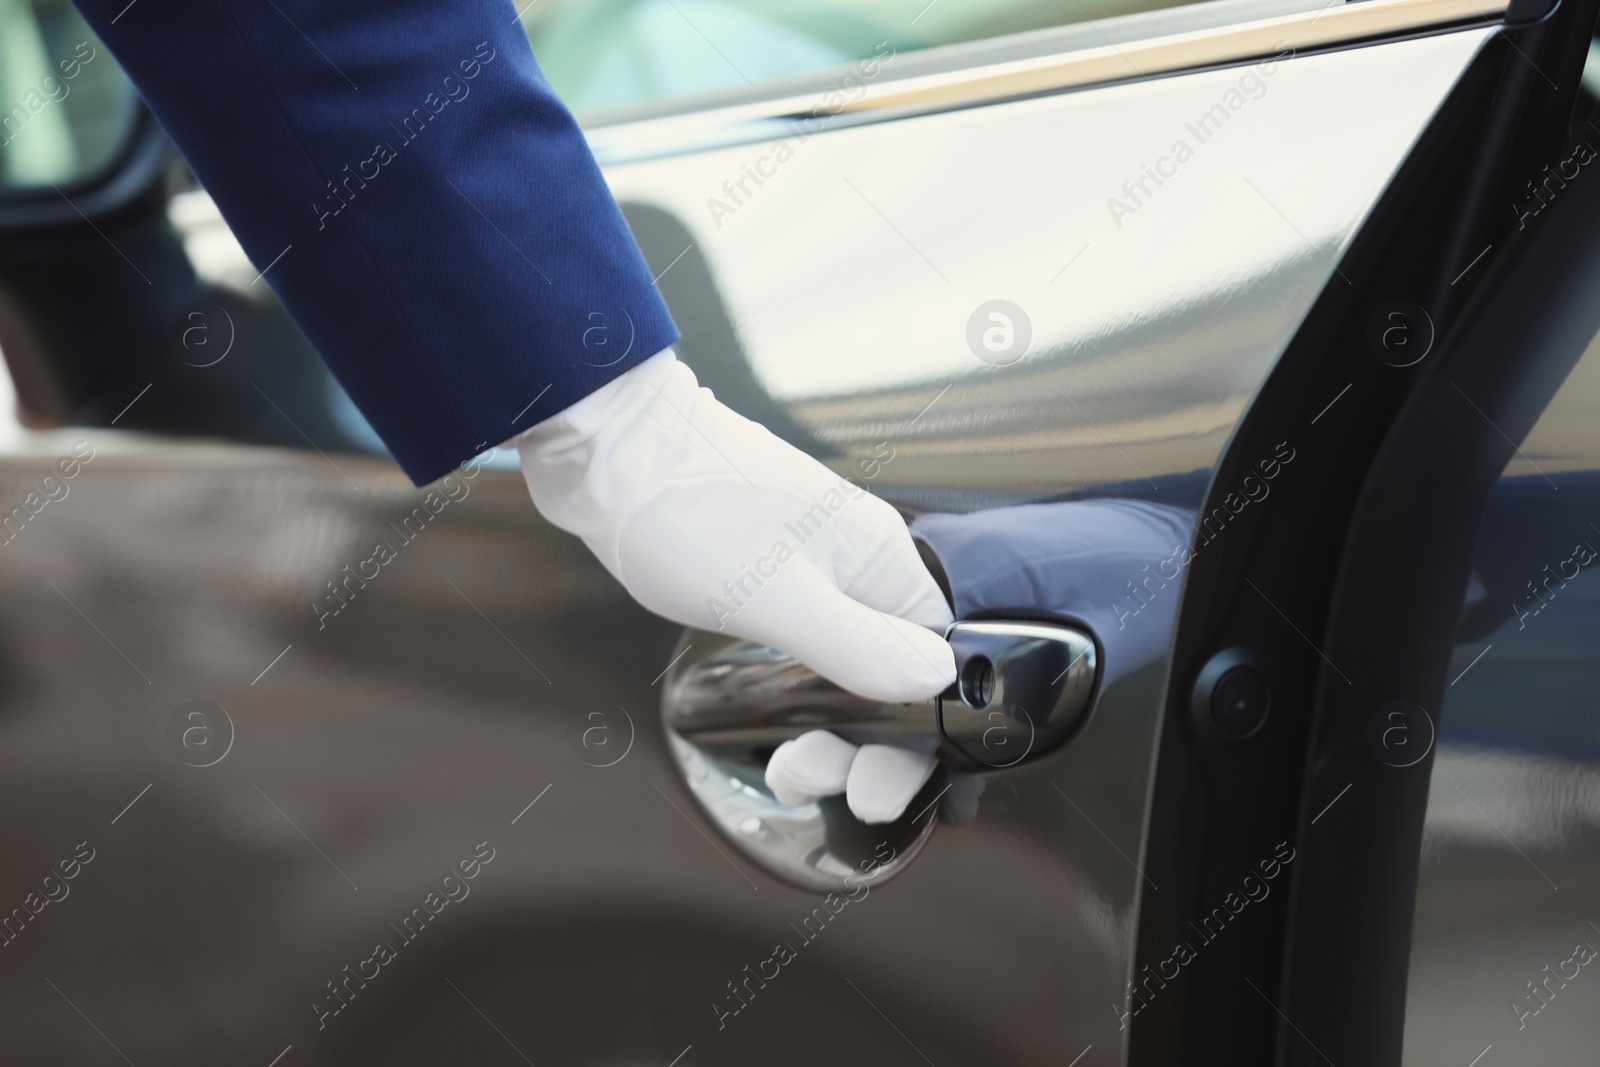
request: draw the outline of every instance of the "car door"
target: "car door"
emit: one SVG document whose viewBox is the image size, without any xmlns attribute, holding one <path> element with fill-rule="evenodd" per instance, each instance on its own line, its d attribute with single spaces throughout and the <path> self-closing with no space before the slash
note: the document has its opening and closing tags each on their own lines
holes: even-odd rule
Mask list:
<svg viewBox="0 0 1600 1067">
<path fill-rule="evenodd" d="M 629 104 L 588 117 L 591 140 L 684 334 L 679 353 L 720 397 L 902 509 L 964 621 L 1070 631 L 1094 657 L 1081 717 L 1019 758 L 978 759 L 952 739 L 959 703 L 873 715 L 945 757 L 943 769 L 894 826 L 862 828 L 829 803 L 783 814 L 762 793 L 758 762 L 775 737 L 810 727 L 836 694 L 761 689 L 709 632 L 688 634 L 634 606 L 576 541 L 541 523 L 507 457 L 488 455 L 422 491 L 406 484 L 295 333 L 200 192 L 169 176 L 157 132 L 129 117 L 116 160 L 45 187 L 20 181 L 2 208 L 0 339 L 25 418 L 4 455 L 4 844 L 0 1033 L 18 1061 L 243 1062 L 936 1063 L 1256 1062 L 1284 1041 L 1281 1008 L 1305 1026 L 1284 952 L 1306 889 L 1307 758 L 1323 634 L 1351 509 L 1417 375 L 1403 373 L 1425 322 L 1446 335 L 1469 292 L 1432 284 L 1514 223 L 1489 194 L 1546 145 L 1561 99 L 1534 76 L 1561 54 L 1545 15 L 1444 0 L 1396 0 L 1337 7 L 1224 2 L 918 51 L 897 35 L 856 42 L 854 60 L 819 74 L 761 66 L 759 85 Z M 727 756 L 683 732 L 685 700 L 700 681 L 772 728 Z M 687 4 L 676 15 L 733 69 L 757 66 L 726 37 L 738 24 Z M 627 350 L 632 333 L 622 309 L 595 308 L 589 340 L 600 358 Z M 770 655 L 759 676 L 806 683 Z"/>
</svg>

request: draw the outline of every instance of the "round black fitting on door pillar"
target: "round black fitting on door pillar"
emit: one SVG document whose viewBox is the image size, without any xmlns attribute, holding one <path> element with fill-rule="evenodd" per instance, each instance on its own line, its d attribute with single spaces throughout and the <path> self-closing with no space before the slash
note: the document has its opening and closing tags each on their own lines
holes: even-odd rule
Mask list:
<svg viewBox="0 0 1600 1067">
<path fill-rule="evenodd" d="M 1259 731 L 1267 719 L 1271 701 L 1271 688 L 1266 671 L 1259 657 L 1243 649 L 1228 649 L 1213 656 L 1197 677 L 1191 701 L 1191 719 L 1201 736 L 1235 741 L 1247 739 Z"/>
</svg>

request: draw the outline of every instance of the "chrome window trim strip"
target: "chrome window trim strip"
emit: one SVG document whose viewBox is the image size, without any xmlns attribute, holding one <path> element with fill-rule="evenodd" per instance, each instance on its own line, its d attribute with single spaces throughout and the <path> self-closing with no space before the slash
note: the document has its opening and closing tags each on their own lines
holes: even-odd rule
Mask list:
<svg viewBox="0 0 1600 1067">
<path fill-rule="evenodd" d="M 827 100 L 832 92 L 811 92 L 657 116 L 596 123 L 585 130 L 598 157 L 608 163 L 762 139 L 806 121 L 825 121 L 829 127 L 1000 101 L 1245 62 L 1287 52 L 1296 54 L 1423 33 L 1500 24 L 1510 0 L 1363 0 L 1213 28 L 1155 37 L 1117 45 L 1101 33 L 1102 46 L 868 83 L 855 99 Z"/>
<path fill-rule="evenodd" d="M 1113 45 L 1072 53 L 999 64 L 989 67 L 868 86 L 861 99 L 844 105 L 846 111 L 865 111 L 904 107 L 951 106 L 1235 63 L 1289 51 L 1296 53 L 1441 27 L 1490 22 L 1507 8 L 1505 0 L 1482 4 L 1476 0 L 1365 0 L 1355 3 L 1253 21 L 1216 29 L 1156 38 L 1119 47 Z"/>
</svg>

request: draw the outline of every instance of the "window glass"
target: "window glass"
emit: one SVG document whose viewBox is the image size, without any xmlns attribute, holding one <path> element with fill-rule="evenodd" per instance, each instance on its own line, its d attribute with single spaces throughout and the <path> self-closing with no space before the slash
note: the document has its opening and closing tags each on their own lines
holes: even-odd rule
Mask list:
<svg viewBox="0 0 1600 1067">
<path fill-rule="evenodd" d="M 569 106 L 580 115 L 655 100 L 750 86 L 875 57 L 1181 5 L 1188 0 L 830 0 L 536 0 L 521 15 L 545 75 Z"/>
<path fill-rule="evenodd" d="M 1600 1034 L 1600 756 L 1600 470 L 1600 339 L 1594 340 L 1502 474 L 1485 513 L 1438 729 L 1420 866 L 1408 985 L 1404 1061 L 1407 1066 L 1592 1063 Z"/>
</svg>

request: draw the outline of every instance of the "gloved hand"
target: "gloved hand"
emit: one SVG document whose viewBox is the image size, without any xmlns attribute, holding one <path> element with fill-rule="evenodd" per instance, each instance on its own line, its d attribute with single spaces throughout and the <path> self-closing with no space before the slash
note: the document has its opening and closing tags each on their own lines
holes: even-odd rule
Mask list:
<svg viewBox="0 0 1600 1067">
<path fill-rule="evenodd" d="M 863 823 L 874 824 L 896 821 L 932 773 L 936 762 L 929 756 L 909 749 L 878 744 L 856 746 L 826 731 L 814 730 L 781 744 L 768 762 L 764 781 L 780 803 L 791 806 L 811 803 L 823 797 L 845 793 L 850 810 Z"/>
<path fill-rule="evenodd" d="M 952 650 L 939 634 L 953 620 L 946 602 L 918 556 L 904 523 L 894 509 L 717 401 L 667 349 L 515 439 L 534 504 L 551 523 L 580 537 L 624 588 L 646 608 L 687 626 L 730 633 L 783 650 L 845 689 L 875 700 L 903 702 L 925 699 L 946 688 L 956 677 Z"/>
</svg>

